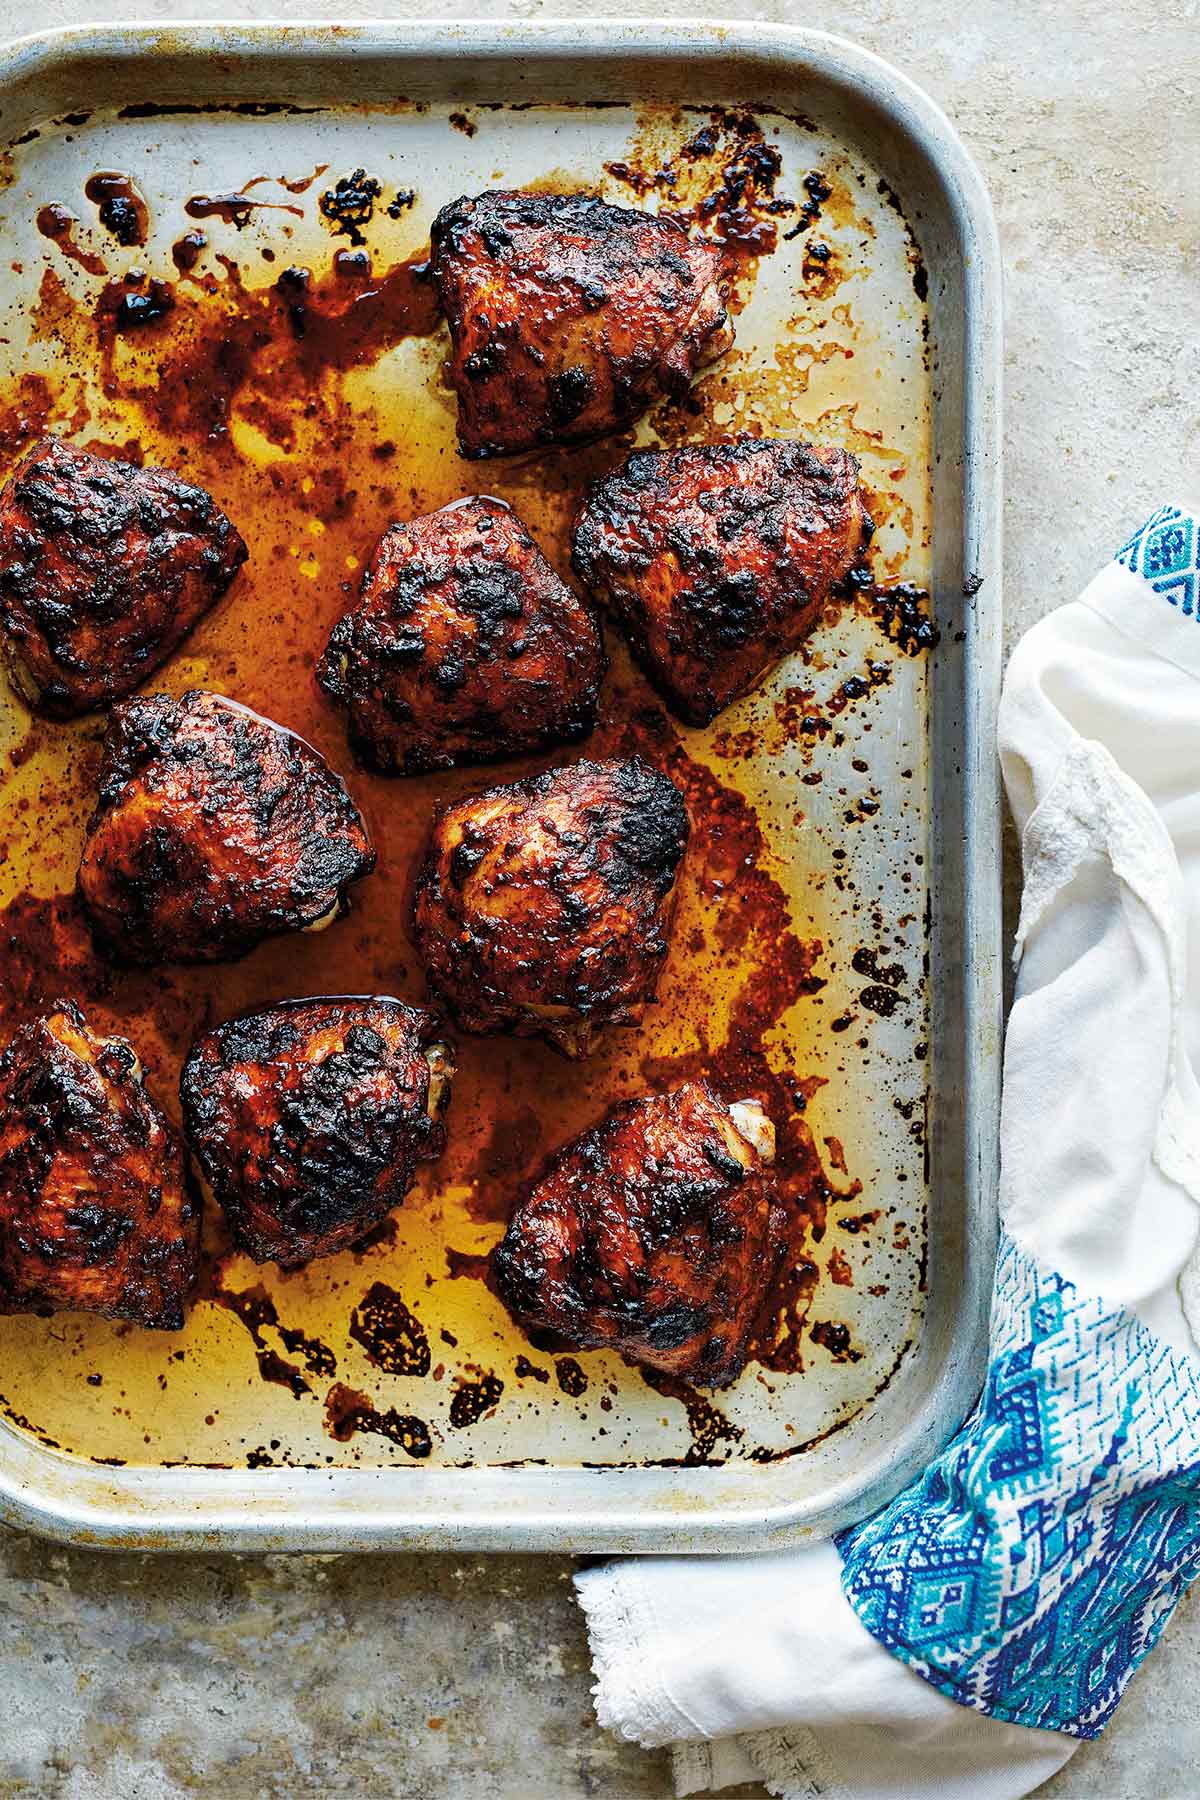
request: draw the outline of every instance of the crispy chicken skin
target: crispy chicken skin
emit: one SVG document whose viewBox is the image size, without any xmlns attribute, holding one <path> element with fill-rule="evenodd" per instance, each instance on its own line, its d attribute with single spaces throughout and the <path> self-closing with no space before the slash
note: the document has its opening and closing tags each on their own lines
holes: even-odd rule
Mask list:
<svg viewBox="0 0 1200 1800">
<path fill-rule="evenodd" d="M 287 730 L 214 693 L 194 689 L 183 696 L 153 695 L 118 704 L 112 710 L 105 742 L 97 806 L 91 819 L 78 877 L 80 893 L 99 943 L 120 961 L 137 964 L 237 959 L 270 935 L 330 923 L 350 884 L 370 871 L 375 861 L 365 825 L 344 784 L 315 750 Z"/>
<path fill-rule="evenodd" d="M 94 1037 L 77 1006 L 63 1001 L 45 1016 L 23 1026 L 0 1056 L 0 1314 L 40 1310 L 85 1311 L 158 1329 L 178 1330 L 184 1323 L 184 1303 L 195 1280 L 200 1244 L 200 1202 L 188 1185 L 182 1144 L 142 1085 L 137 1055 L 125 1039 Z"/>
<path fill-rule="evenodd" d="M 724 254 L 717 245 L 691 241 L 676 221 L 606 204 L 594 196 L 490 192 L 446 205 L 432 224 L 432 270 L 451 335 L 450 377 L 459 398 L 459 450 L 468 459 L 495 456 L 601 435 L 627 425 L 661 394 L 682 394 L 699 366 L 725 351 L 733 341 L 723 294 Z"/>
<path fill-rule="evenodd" d="M 450 805 L 436 821 L 415 896 L 415 938 L 432 987 L 468 1032 L 541 1035 L 568 1057 L 584 1057 L 597 1030 L 607 1024 L 636 1025 L 654 996 L 668 946 L 678 872 L 689 834 L 683 798 L 668 778 L 636 758 L 628 761 L 580 762 L 512 786 L 498 787 Z"/>
<path fill-rule="evenodd" d="M 316 674 L 323 689 L 348 706 L 351 741 L 358 755 L 375 770 L 405 774 L 483 763 L 578 739 L 591 730 L 604 663 L 602 640 L 592 609 L 569 589 L 545 560 L 515 513 L 502 501 L 476 496 L 391 528 L 384 534 L 364 572 L 359 605 L 336 624 Z"/>
<path fill-rule="evenodd" d="M 494 1289 L 521 1325 L 549 1331 L 574 1347 L 613 1347 L 632 1360 L 712 1388 L 728 1386 L 743 1369 L 750 1333 L 784 1248 L 782 1217 L 771 1172 L 774 1130 L 756 1101 L 724 1105 L 704 1083 L 690 1082 L 671 1092 L 620 1102 L 603 1119 L 561 1150 L 521 1198 L 505 1236 L 492 1255 Z"/>
<path fill-rule="evenodd" d="M 338 997 L 293 1000 L 220 1026 L 195 1042 L 180 1080 L 185 1130 L 205 1176 L 227 1217 L 235 1242 L 257 1261 L 293 1268 L 352 1244 L 401 1202 L 412 1185 L 418 1163 L 438 1157 L 445 1145 L 444 1115 L 454 1072 L 452 1047 L 442 1040 L 436 1015 L 384 997 Z"/>
<path fill-rule="evenodd" d="M 167 660 L 194 625 L 223 595 L 248 554 L 244 540 L 207 493 L 162 468 L 143 468 L 96 456 L 48 436 L 22 462 L 0 494 L 0 617 L 12 682 L 32 707 L 61 720 L 103 707 L 133 691 Z"/>
<path fill-rule="evenodd" d="M 592 486 L 574 536 L 574 567 L 589 587 L 618 617 L 642 666 L 679 718 L 693 725 L 706 725 L 812 631 L 832 590 L 862 555 L 872 528 L 858 484 L 858 462 L 845 450 L 746 438 L 670 451 L 638 451 L 620 468 Z"/>
</svg>

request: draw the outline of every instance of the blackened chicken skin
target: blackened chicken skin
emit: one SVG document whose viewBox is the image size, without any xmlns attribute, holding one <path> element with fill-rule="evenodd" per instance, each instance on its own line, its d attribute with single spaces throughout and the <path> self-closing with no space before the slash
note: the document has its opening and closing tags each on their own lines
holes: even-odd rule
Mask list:
<svg viewBox="0 0 1200 1800">
<path fill-rule="evenodd" d="M 133 691 L 166 661 L 199 619 L 222 597 L 248 554 L 244 540 L 206 492 L 162 468 L 142 468 L 90 454 L 51 437 L 37 445 L 0 492 L 0 618 L 12 683 L 33 708 L 61 720 L 103 707 Z"/>
<path fill-rule="evenodd" d="M 119 960 L 130 963 L 205 962 L 238 958 L 270 935 L 329 924 L 352 882 L 369 872 L 375 861 L 364 821 L 341 780 L 312 747 L 283 728 L 220 695 L 195 689 L 180 698 L 156 694 L 118 704 L 111 710 L 96 808 L 89 825 L 77 884 L 99 944 Z"/>
<path fill-rule="evenodd" d="M 383 996 L 293 1000 L 220 1026 L 197 1041 L 186 1060 L 181 1083 L 185 1130 L 198 1161 L 228 1219 L 235 1242 L 257 1261 L 293 1268 L 352 1244 L 402 1201 L 414 1181 L 417 1164 L 438 1157 L 445 1145 L 444 1114 L 454 1071 L 452 1047 L 442 1039 L 436 1015 Z"/>
<path fill-rule="evenodd" d="M 572 592 L 545 560 L 513 510 L 498 500 L 476 496 L 391 528 L 384 534 L 364 573 L 359 604 L 336 624 L 317 671 L 324 690 L 348 706 L 352 745 L 361 758 L 377 771 L 409 773 L 491 761 L 578 739 L 591 730 L 604 661 L 600 630 L 590 607 Z"/>
<path fill-rule="evenodd" d="M 520 1200 L 505 1236 L 492 1255 L 494 1289 L 520 1323 L 582 1348 L 613 1347 L 631 1360 L 715 1389 L 729 1385 L 744 1368 L 749 1337 L 784 1250 L 783 1218 L 773 1183 L 774 1131 L 758 1102 L 723 1104 L 704 1083 L 690 1082 L 671 1092 L 620 1102 L 603 1119 L 559 1152 Z"/>
<path fill-rule="evenodd" d="M 659 396 L 683 394 L 697 368 L 722 353 L 733 342 L 723 291 L 725 268 L 720 246 L 690 240 L 676 221 L 606 204 L 590 194 L 542 195 L 500 191 L 457 200 L 441 210 L 432 227 L 432 270 L 451 335 L 450 376 L 459 399 L 459 449 L 468 459 L 501 455 L 593 437 L 624 427 Z"/>
<path fill-rule="evenodd" d="M 733 701 L 747 693 L 773 665 L 810 635 L 834 589 L 862 555 L 872 528 L 858 484 L 858 464 L 847 451 L 786 441 L 743 439 L 670 451 L 641 451 L 593 486 L 575 529 L 574 566 L 584 581 L 621 621 L 636 656 L 677 716 L 693 725 L 705 725 Z"/>
<path fill-rule="evenodd" d="M 187 1184 L 183 1145 L 143 1086 L 136 1052 L 124 1039 L 96 1037 L 75 1004 L 63 1003 L 21 1029 L 0 1056 L 0 1313 L 49 1310 L 84 1311 L 159 1329 L 179 1330 L 184 1322 L 184 1304 L 195 1280 L 200 1244 L 200 1201 Z"/>
<path fill-rule="evenodd" d="M 683 798 L 669 779 L 637 758 L 626 761 L 581 762 L 512 786 L 498 787 L 448 806 L 435 823 L 415 897 L 415 937 L 431 986 L 468 1032 L 543 1036 L 568 1057 L 585 1056 L 598 1029 L 608 1024 L 635 1025 L 654 998 L 669 943 L 677 877 L 689 834 Z"/>
</svg>

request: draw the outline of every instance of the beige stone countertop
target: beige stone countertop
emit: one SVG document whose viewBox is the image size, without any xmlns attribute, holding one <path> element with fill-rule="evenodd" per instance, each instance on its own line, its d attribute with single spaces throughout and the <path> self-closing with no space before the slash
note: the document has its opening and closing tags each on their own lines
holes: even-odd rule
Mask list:
<svg viewBox="0 0 1200 1800">
<path fill-rule="evenodd" d="M 671 1792 L 667 1757 L 613 1742 L 593 1724 L 585 1636 L 564 1558 L 142 1556 L 87 1554 L 0 1532 L 0 1793 L 96 1800 L 155 1800 L 202 1794 L 289 1800 L 316 1794 L 429 1800 L 664 1800 Z M 799 22 L 848 35 L 895 62 L 945 107 L 983 170 L 999 216 L 1006 275 L 1006 602 L 1009 642 L 1045 611 L 1071 596 L 1200 451 L 1200 11 L 1195 0 L 851 0 L 839 7 L 657 1 L 646 13 Z M 1200 1793 L 1200 1595 L 1183 1604 L 1103 1740 L 1084 1747 L 1044 1793 L 1062 1800 L 1166 1800 Z M 159 21 L 232 17 L 579 16 L 640 10 L 604 4 L 435 5 L 247 4 L 243 1 L 0 0 L 0 37 L 120 15 Z"/>
</svg>

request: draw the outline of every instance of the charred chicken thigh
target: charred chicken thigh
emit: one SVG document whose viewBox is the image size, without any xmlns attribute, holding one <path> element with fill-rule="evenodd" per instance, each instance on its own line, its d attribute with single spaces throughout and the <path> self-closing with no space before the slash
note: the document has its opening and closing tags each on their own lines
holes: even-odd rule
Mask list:
<svg viewBox="0 0 1200 1800">
<path fill-rule="evenodd" d="M 77 884 L 98 941 L 118 959 L 131 963 L 204 962 L 237 958 L 274 933 L 318 927 L 333 920 L 350 884 L 370 871 L 375 860 L 364 822 L 341 780 L 314 749 L 290 732 L 218 694 L 194 690 L 181 697 L 154 695 L 118 704 L 112 711 L 105 742 L 97 806 L 89 825 Z"/>
<path fill-rule="evenodd" d="M 180 1084 L 186 1132 L 199 1163 L 227 1217 L 235 1242 L 257 1261 L 293 1268 L 352 1244 L 401 1202 L 413 1183 L 418 1163 L 438 1157 L 445 1144 L 444 1115 L 454 1072 L 452 1048 L 441 1039 L 436 1015 L 383 996 L 293 1000 L 220 1026 L 197 1041 L 186 1062 Z"/>
<path fill-rule="evenodd" d="M 200 1242 L 200 1203 L 188 1187 L 182 1143 L 144 1088 L 136 1052 L 125 1039 L 95 1037 L 77 1006 L 61 1002 L 49 1014 L 23 1026 L 0 1056 L 0 1314 L 40 1310 L 87 1311 L 149 1327 L 176 1330 L 184 1325 L 184 1302 L 195 1280 Z"/>
<path fill-rule="evenodd" d="M 0 618 L 12 682 L 30 705 L 53 717 L 70 719 L 130 693 L 165 662 L 202 615 L 222 597 L 248 554 L 242 537 L 206 492 L 162 468 L 143 468 L 96 456 L 49 437 L 34 448 L 0 492 Z"/>
<path fill-rule="evenodd" d="M 846 450 L 743 437 L 734 441 L 667 451 L 637 451 L 623 466 L 594 485 L 577 522 L 573 561 L 580 576 L 621 621 L 639 661 L 678 717 L 696 726 L 708 723 L 810 634 L 835 586 L 861 557 L 872 529 L 858 484 L 858 464 Z"/>
<path fill-rule="evenodd" d="M 556 195 L 498 191 L 456 200 L 442 209 L 432 227 L 432 270 L 451 335 L 450 375 L 458 397 L 460 450 L 468 459 L 495 456 L 596 436 L 625 426 L 661 394 L 682 394 L 699 366 L 721 354 L 733 342 L 723 291 L 724 257 L 719 245 L 691 241 L 678 222 L 607 204 L 588 194 Z"/>
<path fill-rule="evenodd" d="M 482 763 L 579 738 L 591 728 L 604 661 L 599 629 L 590 607 L 574 594 L 547 563 L 514 512 L 501 501 L 476 496 L 391 528 L 384 534 L 364 573 L 359 605 L 337 622 L 317 671 L 324 690 L 349 707 L 351 741 L 361 757 L 377 771 L 405 773 Z"/>
<path fill-rule="evenodd" d="M 586 1055 L 596 1030 L 607 1024 L 635 1025 L 654 996 L 668 946 L 677 875 L 689 834 L 683 798 L 669 779 L 637 758 L 626 761 L 581 762 L 512 786 L 498 787 L 450 805 L 437 819 L 416 888 L 414 933 L 432 987 L 469 1032 L 543 1036 L 570 1058 Z"/>
<path fill-rule="evenodd" d="M 760 1105 L 751 1099 L 725 1106 L 703 1082 L 689 1082 L 671 1092 L 620 1102 L 602 1120 L 560 1151 L 521 1198 L 505 1236 L 492 1255 L 495 1291 L 522 1325 L 552 1332 L 574 1347 L 613 1347 L 630 1359 L 710 1387 L 727 1387 L 744 1367 L 749 1336 L 784 1249 L 782 1215 L 773 1184 L 774 1131 Z"/>
</svg>

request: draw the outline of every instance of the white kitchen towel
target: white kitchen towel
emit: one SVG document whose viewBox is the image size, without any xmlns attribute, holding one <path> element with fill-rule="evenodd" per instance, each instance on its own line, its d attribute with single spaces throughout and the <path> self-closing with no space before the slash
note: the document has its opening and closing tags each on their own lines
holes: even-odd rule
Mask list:
<svg viewBox="0 0 1200 1800">
<path fill-rule="evenodd" d="M 1017 944 L 1018 983 L 1006 1041 L 1000 1203 L 1004 1234 L 993 1317 L 989 1383 L 972 1419 L 923 1480 L 841 1544 L 753 1559 L 623 1561 L 581 1573 L 576 1580 L 591 1635 L 600 1723 L 647 1746 L 672 1743 L 680 1795 L 758 1777 L 780 1796 L 841 1795 L 850 1800 L 1018 1800 L 1065 1763 L 1079 1736 L 1099 1731 L 1200 1558 L 1200 1278 L 1197 1273 L 1200 1178 L 1200 743 L 1200 508 L 1161 507 L 1080 597 L 1033 628 L 1012 657 L 999 724 L 1005 782 L 1022 841 L 1025 884 Z M 981 1626 L 965 1583 L 941 1583 L 933 1605 L 911 1571 L 933 1567 L 989 1584 Z M 1031 1392 L 1051 1423 L 1013 1458 L 1013 1419 L 1029 1430 Z"/>
</svg>

